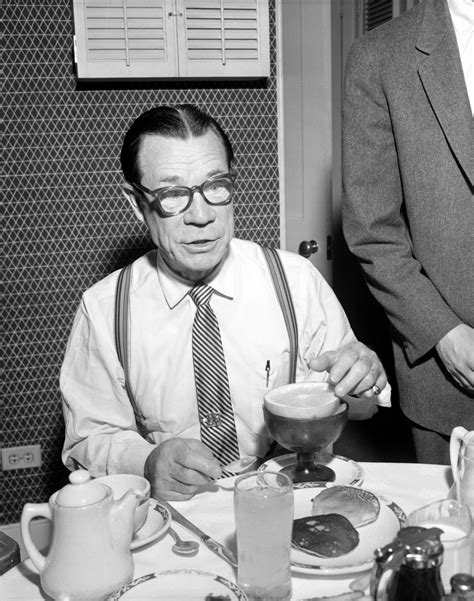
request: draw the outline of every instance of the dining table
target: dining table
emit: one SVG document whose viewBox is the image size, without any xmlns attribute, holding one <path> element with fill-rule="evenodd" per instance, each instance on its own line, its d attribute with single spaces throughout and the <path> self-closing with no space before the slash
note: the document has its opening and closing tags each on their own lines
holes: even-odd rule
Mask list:
<svg viewBox="0 0 474 601">
<path fill-rule="evenodd" d="M 408 463 L 360 462 L 361 476 L 359 486 L 394 502 L 407 515 L 414 510 L 436 500 L 447 498 L 452 484 L 451 468 L 447 466 Z M 210 483 L 189 500 L 171 502 L 172 506 L 207 534 L 236 553 L 236 546 L 233 493 L 235 477 L 227 477 Z M 180 556 L 172 552 L 174 541 L 165 527 L 160 535 L 146 544 L 136 545 L 132 552 L 134 561 L 134 578 L 157 572 L 172 570 L 190 570 L 219 575 L 234 584 L 237 580 L 237 570 L 202 544 L 197 555 L 190 557 Z M 351 583 L 360 573 L 321 574 L 316 571 L 307 573 L 292 570 L 292 600 L 309 600 L 327 596 L 333 596 L 349 592 Z M 4 601 L 23 601 L 48 599 L 41 589 L 39 575 L 30 559 L 27 558 L 0 577 L 0 598 Z M 174 520 L 171 527 L 183 538 L 196 540 L 196 536 Z"/>
</svg>

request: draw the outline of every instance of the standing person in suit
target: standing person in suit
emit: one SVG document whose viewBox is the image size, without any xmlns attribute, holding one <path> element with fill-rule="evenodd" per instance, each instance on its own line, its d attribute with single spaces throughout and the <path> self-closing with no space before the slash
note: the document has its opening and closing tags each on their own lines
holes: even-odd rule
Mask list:
<svg viewBox="0 0 474 601">
<path fill-rule="evenodd" d="M 474 2 L 470 0 L 426 0 L 407 13 L 358 39 L 351 48 L 346 69 L 343 127 L 343 228 L 348 245 L 361 263 L 370 290 L 386 312 L 393 329 L 393 350 L 402 410 L 410 420 L 418 462 L 449 464 L 449 436 L 453 427 L 461 425 L 474 430 L 474 127 L 472 115 L 474 108 Z"/>
</svg>

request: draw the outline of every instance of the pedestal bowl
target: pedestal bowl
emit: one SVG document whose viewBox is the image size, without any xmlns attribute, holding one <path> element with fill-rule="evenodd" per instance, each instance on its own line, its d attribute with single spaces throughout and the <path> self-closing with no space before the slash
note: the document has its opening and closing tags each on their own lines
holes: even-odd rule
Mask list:
<svg viewBox="0 0 474 601">
<path fill-rule="evenodd" d="M 264 405 L 263 410 L 265 422 L 269 431 L 276 441 L 284 448 L 296 453 L 296 465 L 282 469 L 292 478 L 295 483 L 301 482 L 326 481 L 331 482 L 335 480 L 334 470 L 318 463 L 318 452 L 322 449 L 333 443 L 340 437 L 348 418 L 348 404 L 342 400 L 339 408 L 334 414 L 324 417 L 305 418 L 277 415 L 272 413 Z"/>
</svg>

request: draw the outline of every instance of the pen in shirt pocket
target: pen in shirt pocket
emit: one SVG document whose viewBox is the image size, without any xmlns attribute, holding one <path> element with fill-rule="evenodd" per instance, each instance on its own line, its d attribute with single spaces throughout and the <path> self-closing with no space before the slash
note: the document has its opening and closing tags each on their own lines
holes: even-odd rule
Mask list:
<svg viewBox="0 0 474 601">
<path fill-rule="evenodd" d="M 270 372 L 271 368 L 270 364 L 270 360 L 267 360 L 265 368 L 266 374 L 266 387 L 268 387 L 269 383 Z"/>
</svg>

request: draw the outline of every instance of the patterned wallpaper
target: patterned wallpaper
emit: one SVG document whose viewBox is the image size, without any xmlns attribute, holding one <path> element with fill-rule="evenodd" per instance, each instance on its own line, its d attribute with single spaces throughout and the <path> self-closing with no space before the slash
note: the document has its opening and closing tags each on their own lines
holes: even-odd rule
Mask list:
<svg viewBox="0 0 474 601">
<path fill-rule="evenodd" d="M 59 461 L 64 429 L 57 381 L 67 338 L 82 291 L 113 270 L 121 267 L 151 247 L 145 231 L 137 222 L 120 193 L 121 176 L 118 158 L 123 133 L 134 118 L 153 105 L 192 102 L 211 112 L 228 132 L 236 152 L 236 166 L 239 177 L 235 207 L 237 236 L 272 245 L 279 244 L 279 193 L 277 143 L 276 65 L 274 0 L 270 1 L 270 28 L 272 76 L 266 81 L 201 83 L 177 82 L 78 84 L 74 78 L 72 60 L 72 4 L 67 0 L 3 0 L 0 9 L 4 24 L 4 49 L 3 104 L 5 121 L 2 154 L 2 186 L 4 202 L 4 243 L 2 256 L 4 280 L 3 311 L 3 361 L 2 446 L 41 444 L 43 465 L 39 468 L 1 472 L 1 524 L 18 522 L 24 502 L 43 502 L 64 483 L 68 473 Z"/>
</svg>

